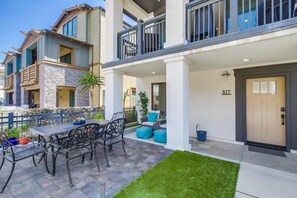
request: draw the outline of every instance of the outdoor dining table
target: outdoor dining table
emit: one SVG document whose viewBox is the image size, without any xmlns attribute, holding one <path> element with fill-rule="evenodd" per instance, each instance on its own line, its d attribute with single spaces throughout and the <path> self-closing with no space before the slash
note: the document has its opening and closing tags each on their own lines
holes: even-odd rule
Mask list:
<svg viewBox="0 0 297 198">
<path fill-rule="evenodd" d="M 62 135 L 69 132 L 69 131 L 78 127 L 82 125 L 75 125 L 71 122 L 67 122 L 69 123 L 62 123 L 53 125 L 43 126 L 42 126 L 31 128 L 31 133 L 42 136 L 43 137 L 48 137 Z M 109 121 L 107 120 L 89 119 L 91 120 L 86 120 L 86 122 L 85 124 L 95 123 L 101 125 L 99 126 L 104 126 L 108 124 Z"/>
<path fill-rule="evenodd" d="M 30 129 L 31 133 L 38 135 L 38 143 L 42 138 L 44 142 L 45 140 L 45 145 L 47 144 L 46 141 L 46 139 L 50 138 L 51 141 L 53 139 L 49 137 L 55 136 L 56 137 L 67 134 L 70 130 L 71 130 L 83 125 L 74 125 L 74 123 L 70 122 L 66 122 L 68 123 L 61 123 L 52 125 L 35 127 Z M 83 124 L 89 124 L 94 123 L 98 124 L 103 127 L 107 125 L 110 122 L 107 120 L 101 120 L 95 119 L 91 119 L 89 120 L 85 120 L 87 121 Z M 49 171 L 47 164 L 46 162 L 46 164 L 47 172 L 50 174 L 54 174 L 54 171 Z M 43 158 L 44 160 L 44 154 L 39 158 L 38 163 L 39 164 L 40 163 Z"/>
</svg>

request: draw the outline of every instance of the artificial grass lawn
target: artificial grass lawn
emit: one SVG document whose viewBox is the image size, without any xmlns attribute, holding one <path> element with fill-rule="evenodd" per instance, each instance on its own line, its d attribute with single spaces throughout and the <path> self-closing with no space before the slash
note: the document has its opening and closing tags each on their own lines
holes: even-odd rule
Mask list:
<svg viewBox="0 0 297 198">
<path fill-rule="evenodd" d="M 225 197 L 230 198 L 235 196 L 236 186 L 239 168 L 239 164 L 216 159 L 188 152 L 176 151 L 170 155 L 131 183 L 120 191 L 113 197 L 120 198 L 124 197 L 135 198 L 144 198 L 148 197 L 151 198 L 168 197 L 172 198 L 176 197 L 180 198 L 184 197 L 188 198 L 189 197 Z"/>
</svg>

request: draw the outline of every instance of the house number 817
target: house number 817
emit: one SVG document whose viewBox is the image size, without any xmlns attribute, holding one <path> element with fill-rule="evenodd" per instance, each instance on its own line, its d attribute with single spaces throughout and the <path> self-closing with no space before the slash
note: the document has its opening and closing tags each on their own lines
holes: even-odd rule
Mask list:
<svg viewBox="0 0 297 198">
<path fill-rule="evenodd" d="M 232 95 L 231 92 L 231 90 L 223 90 L 222 93 L 222 95 Z"/>
</svg>

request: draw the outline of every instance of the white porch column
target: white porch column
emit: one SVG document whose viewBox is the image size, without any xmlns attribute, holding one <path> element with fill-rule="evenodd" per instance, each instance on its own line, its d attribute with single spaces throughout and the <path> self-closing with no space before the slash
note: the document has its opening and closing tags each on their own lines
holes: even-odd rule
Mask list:
<svg viewBox="0 0 297 198">
<path fill-rule="evenodd" d="M 106 99 L 105 100 L 105 119 L 109 120 L 110 119 L 112 118 L 113 113 L 120 112 L 118 111 L 123 111 L 123 104 L 122 100 L 123 90 L 123 73 L 115 70 L 113 69 L 109 69 L 111 70 L 106 70 L 104 71 L 105 79 L 105 85 L 106 87 L 105 94 Z"/>
<path fill-rule="evenodd" d="M 174 2 L 167 2 L 166 5 L 166 39 L 165 48 L 173 47 L 179 45 L 186 43 L 186 15 L 185 16 L 186 11 L 185 6 L 189 1 L 190 0 L 174 0 Z"/>
<path fill-rule="evenodd" d="M 165 60 L 166 66 L 167 97 L 167 144 L 166 148 L 177 150 L 190 150 L 191 146 L 189 143 L 189 66 L 190 62 L 183 56 Z"/>
<path fill-rule="evenodd" d="M 116 60 L 117 60 L 117 33 L 123 30 L 123 0 L 106 0 L 106 18 L 105 16 L 106 24 L 106 42 L 108 46 L 106 48 L 106 60 L 103 61 L 105 62 L 110 62 Z"/>
</svg>

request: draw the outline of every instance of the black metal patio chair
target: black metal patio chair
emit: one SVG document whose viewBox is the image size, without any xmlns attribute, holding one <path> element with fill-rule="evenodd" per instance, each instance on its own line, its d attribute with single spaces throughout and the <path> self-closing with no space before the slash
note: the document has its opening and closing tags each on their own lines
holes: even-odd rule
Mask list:
<svg viewBox="0 0 297 198">
<path fill-rule="evenodd" d="M 49 114 L 51 115 L 45 115 L 38 118 L 37 117 L 36 123 L 36 127 L 47 126 L 61 124 L 62 122 L 62 120 L 60 116 L 58 115 L 53 115 Z M 54 135 L 56 136 L 52 137 L 51 141 L 53 144 L 53 142 L 57 144 L 62 144 L 64 139 L 66 138 L 66 134 L 64 135 Z"/>
<path fill-rule="evenodd" d="M 107 162 L 107 167 L 111 167 L 110 166 L 107 155 L 106 148 L 107 147 L 109 147 L 109 150 L 112 151 L 112 145 L 118 143 L 122 143 L 122 147 L 124 152 L 124 156 L 127 157 L 127 155 L 125 149 L 124 132 L 125 128 L 126 120 L 125 118 L 119 118 L 121 119 L 117 119 L 110 122 L 105 126 L 102 132 L 103 134 L 102 138 L 98 138 L 96 142 L 98 144 L 104 145 L 103 146 L 104 150 L 104 154 Z"/>
<path fill-rule="evenodd" d="M 45 145 L 45 141 L 41 141 L 36 144 L 33 143 L 25 146 L 15 146 L 10 143 L 5 133 L 1 132 L 0 135 L 0 146 L 2 150 L 2 161 L 0 166 L 0 170 L 1 170 L 4 164 L 5 160 L 10 162 L 12 164 L 12 168 L 10 172 L 9 176 L 2 189 L 1 192 L 2 194 L 5 189 L 12 176 L 16 163 L 17 162 L 25 159 L 31 157 L 33 158 L 33 162 L 35 166 L 37 166 L 35 162 L 34 156 L 40 154 L 42 154 L 46 167 L 48 173 L 49 172 L 47 164 L 47 150 Z"/>
<path fill-rule="evenodd" d="M 70 130 L 66 139 L 61 145 L 54 145 L 52 146 L 56 149 L 55 150 L 52 154 L 52 163 L 53 169 L 52 173 L 53 177 L 55 175 L 56 167 L 56 161 L 58 154 L 64 155 L 65 159 L 66 165 L 70 188 L 71 186 L 72 188 L 73 184 L 70 171 L 69 162 L 74 159 L 81 157 L 82 157 L 83 159 L 86 154 L 93 154 L 95 159 L 98 171 L 99 172 L 100 172 L 100 168 L 97 157 L 96 152 L 96 145 L 95 143 L 96 139 L 103 135 L 102 133 L 98 133 L 99 129 L 100 129 L 100 125 L 93 123 L 89 124 L 86 124 L 79 127 L 75 129 Z"/>
<path fill-rule="evenodd" d="M 74 112 L 66 114 L 64 122 L 73 122 L 80 118 L 85 118 L 85 117 L 84 113 L 80 112 Z"/>
<path fill-rule="evenodd" d="M 125 113 L 123 112 L 116 112 L 118 113 L 114 113 L 111 120 L 117 120 L 115 119 L 125 118 Z"/>
</svg>

